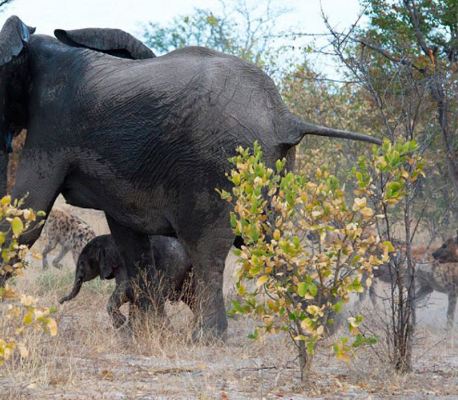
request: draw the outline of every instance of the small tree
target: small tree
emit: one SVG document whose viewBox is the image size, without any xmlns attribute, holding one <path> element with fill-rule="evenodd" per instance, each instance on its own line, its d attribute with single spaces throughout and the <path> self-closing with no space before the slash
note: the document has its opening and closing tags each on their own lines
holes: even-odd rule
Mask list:
<svg viewBox="0 0 458 400">
<path fill-rule="evenodd" d="M 411 361 L 415 322 L 415 265 L 412 254 L 412 241 L 415 234 L 411 219 L 412 207 L 412 200 L 417 189 L 419 177 L 424 176 L 423 170 L 424 164 L 422 158 L 418 155 L 419 149 L 415 141 L 401 142 L 392 144 L 387 139 L 380 148 L 374 147 L 371 156 L 363 156 L 359 158 L 358 165 L 354 170 L 358 183 L 357 191 L 365 194 L 374 208 L 381 218 L 377 220 L 377 227 L 381 237 L 388 241 L 404 245 L 397 248 L 398 256 L 392 258 L 390 263 L 391 285 L 389 300 L 390 311 L 389 315 L 387 340 L 389 347 L 389 357 L 396 370 L 402 372 L 410 371 L 412 367 Z M 400 236 L 395 234 L 394 228 L 399 221 L 403 222 L 404 232 Z"/>
<path fill-rule="evenodd" d="M 57 335 L 57 326 L 55 320 L 50 317 L 53 309 L 44 307 L 38 307 L 36 299 L 27 295 L 18 293 L 11 285 L 6 284 L 0 288 L 0 302 L 7 308 L 4 315 L 9 322 L 7 330 L 0 339 L 0 365 L 13 356 L 15 350 L 19 350 L 21 357 L 26 357 L 28 353 L 27 347 L 21 339 L 26 329 L 44 330 L 52 336 Z M 10 196 L 5 196 L 0 201 L 0 222 L 3 230 L 0 231 L 0 250 L 2 262 L 0 269 L 0 282 L 4 283 L 7 277 L 21 275 L 25 265 L 25 259 L 28 249 L 25 245 L 20 245 L 18 241 L 21 235 L 25 233 L 38 216 L 33 210 L 21 208 L 22 202 L 18 201 L 12 202 Z"/>
<path fill-rule="evenodd" d="M 352 293 L 362 293 L 371 283 L 372 269 L 389 260 L 389 253 L 394 248 L 389 241 L 381 242 L 374 228 L 378 216 L 370 206 L 368 199 L 373 193 L 372 183 L 363 173 L 365 166 L 362 160 L 353 175 L 359 185 L 355 197 L 348 201 L 343 186 L 337 178 L 322 168 L 317 168 L 314 177 L 308 179 L 303 176 L 285 170 L 285 160 L 276 161 L 275 170 L 263 164 L 261 148 L 256 142 L 252 153 L 249 149 L 238 148 L 236 156 L 230 160 L 234 167 L 228 177 L 233 186 L 232 193 L 221 191 L 221 196 L 233 205 L 234 210 L 231 214 L 231 224 L 235 233 L 243 238 L 245 244 L 237 253 L 242 264 L 238 272 L 236 286 L 241 300 L 233 301 L 233 312 L 256 315 L 261 321 L 251 336 L 256 339 L 260 334 L 284 331 L 288 333 L 297 349 L 302 380 L 310 367 L 315 350 L 327 333 L 334 331 L 337 315 L 342 312 L 344 304 L 348 302 Z M 375 338 L 363 336 L 358 328 L 362 321 L 362 315 L 348 318 L 349 336 L 340 337 L 333 344 L 335 355 L 342 360 L 349 360 L 354 350 L 364 344 L 373 342 Z M 390 175 L 387 184 L 390 189 L 383 193 L 383 201 L 391 204 L 400 200 L 403 196 L 402 181 L 408 173 L 396 162 L 399 173 Z M 386 144 L 380 148 L 374 147 L 370 159 L 396 159 L 399 147 Z M 247 280 L 256 283 L 251 290 L 246 284 Z M 413 143 L 402 144 L 411 150 Z"/>
</svg>

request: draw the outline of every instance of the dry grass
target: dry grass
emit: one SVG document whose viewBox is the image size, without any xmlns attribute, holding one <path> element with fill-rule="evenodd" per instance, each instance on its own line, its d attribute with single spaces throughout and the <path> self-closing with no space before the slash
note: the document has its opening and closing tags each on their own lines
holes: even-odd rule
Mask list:
<svg viewBox="0 0 458 400">
<path fill-rule="evenodd" d="M 147 327 L 133 337 L 124 331 L 115 331 L 106 312 L 106 304 L 114 283 L 95 280 L 83 285 L 80 295 L 74 300 L 58 307 L 56 315 L 60 333 L 54 338 L 35 333 L 28 334 L 27 339 L 31 352 L 27 359 L 16 359 L 0 369 L 0 399 L 197 399 L 356 398 L 458 398 L 458 356 L 457 331 L 448 340 L 444 331 L 446 302 L 444 296 L 434 295 L 431 308 L 420 310 L 419 336 L 415 354 L 415 368 L 412 373 L 402 377 L 392 373 L 388 365 L 383 359 L 383 342 L 375 347 L 381 358 L 371 349 L 362 350 L 349 365 L 334 360 L 328 347 L 320 351 L 316 358 L 313 371 L 306 385 L 300 385 L 299 373 L 294 357 L 294 351 L 282 335 L 267 338 L 264 342 L 253 342 L 246 337 L 253 327 L 253 322 L 247 319 L 229 320 L 228 341 L 223 345 L 200 346 L 191 344 L 188 340 L 192 318 L 190 311 L 183 304 L 168 304 L 167 311 L 173 328 Z M 58 305 L 57 300 L 72 288 L 74 267 L 71 258 L 67 257 L 67 266 L 62 270 L 51 269 L 43 272 L 40 265 L 33 265 L 17 283 L 19 287 L 36 296 L 46 305 Z M 5 328 L 3 319 L 0 323 L 0 337 Z M 375 315 L 368 307 L 368 315 Z M 231 267 L 227 274 L 229 282 Z"/>
</svg>

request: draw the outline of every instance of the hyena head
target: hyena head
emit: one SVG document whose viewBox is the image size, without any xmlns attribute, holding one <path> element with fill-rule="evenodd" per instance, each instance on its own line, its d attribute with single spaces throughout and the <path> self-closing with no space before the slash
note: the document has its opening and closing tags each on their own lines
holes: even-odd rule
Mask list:
<svg viewBox="0 0 458 400">
<path fill-rule="evenodd" d="M 457 233 L 457 237 L 448 239 L 445 243 L 432 254 L 435 259 L 442 263 L 458 263 L 458 231 Z"/>
</svg>

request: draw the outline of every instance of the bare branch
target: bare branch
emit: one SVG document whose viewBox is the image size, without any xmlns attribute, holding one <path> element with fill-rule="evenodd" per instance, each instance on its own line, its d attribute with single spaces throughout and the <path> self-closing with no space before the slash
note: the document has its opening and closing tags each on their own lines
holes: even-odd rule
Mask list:
<svg viewBox="0 0 458 400">
<path fill-rule="evenodd" d="M 401 58 L 395 56 L 389 52 L 367 41 L 366 39 L 362 38 L 354 38 L 356 39 L 351 39 L 353 40 L 360 43 L 368 48 L 377 52 L 389 60 L 395 63 L 397 63 L 411 67 L 422 73 L 426 72 L 427 71 L 423 68 L 417 66 L 413 63 L 412 62 L 405 59 Z"/>
<path fill-rule="evenodd" d="M 424 36 L 420 28 L 420 21 L 418 13 L 418 9 L 415 3 L 415 0 L 402 0 L 405 6 L 409 13 L 410 19 L 414 28 L 415 35 L 417 39 L 418 44 L 426 56 L 430 56 L 428 47 Z"/>
<path fill-rule="evenodd" d="M 1 8 L 9 3 L 10 3 L 14 0 L 1 0 L 0 3 L 0 8 Z"/>
</svg>

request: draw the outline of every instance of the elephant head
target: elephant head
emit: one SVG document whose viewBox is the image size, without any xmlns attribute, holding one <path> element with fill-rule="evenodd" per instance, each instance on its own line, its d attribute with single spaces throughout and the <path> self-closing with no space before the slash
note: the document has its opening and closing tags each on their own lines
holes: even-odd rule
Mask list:
<svg viewBox="0 0 458 400">
<path fill-rule="evenodd" d="M 0 32 L 0 196 L 6 194 L 7 180 L 8 153 L 12 152 L 12 140 L 21 130 L 27 128 L 28 116 L 28 98 L 31 79 L 29 69 L 30 60 L 29 49 L 29 42 L 36 29 L 27 25 L 16 16 L 12 16 L 7 19 Z M 152 58 L 156 56 L 149 48 L 129 34 L 118 29 L 89 28 L 69 31 L 59 29 L 55 31 L 56 38 L 69 46 L 86 48 L 123 58 L 138 59 Z"/>
<path fill-rule="evenodd" d="M 27 45 L 31 36 L 36 29 L 25 25 L 16 15 L 8 18 L 0 32 L 0 99 L 2 99 L 0 107 L 0 195 L 6 195 L 7 179 L 8 153 L 12 152 L 12 140 L 14 135 L 18 134 L 25 125 L 27 117 L 27 106 L 24 100 L 28 84 L 26 76 L 27 62 Z"/>
<path fill-rule="evenodd" d="M 75 278 L 74 285 L 70 294 L 60 299 L 59 304 L 70 300 L 77 296 L 83 283 L 94 279 L 97 277 L 106 280 L 115 278 L 116 269 L 120 268 L 119 254 L 114 244 L 110 239 L 111 235 L 103 235 L 95 238 L 86 245 L 78 258 L 75 274 Z"/>
</svg>

